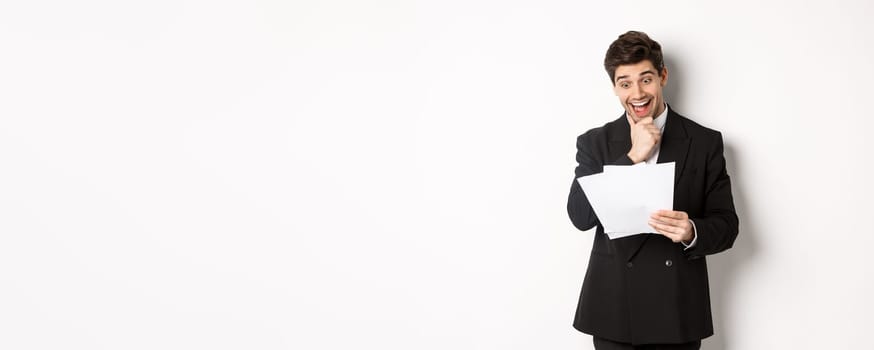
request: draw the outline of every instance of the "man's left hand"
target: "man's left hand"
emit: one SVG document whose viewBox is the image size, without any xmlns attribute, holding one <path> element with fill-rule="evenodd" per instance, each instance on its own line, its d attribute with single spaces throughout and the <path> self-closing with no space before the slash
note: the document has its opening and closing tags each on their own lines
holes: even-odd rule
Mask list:
<svg viewBox="0 0 874 350">
<path fill-rule="evenodd" d="M 694 239 L 694 232 L 687 213 L 682 211 L 662 210 L 658 210 L 650 216 L 649 224 L 659 233 L 670 239 L 676 243 L 683 242 L 688 244 Z"/>
</svg>

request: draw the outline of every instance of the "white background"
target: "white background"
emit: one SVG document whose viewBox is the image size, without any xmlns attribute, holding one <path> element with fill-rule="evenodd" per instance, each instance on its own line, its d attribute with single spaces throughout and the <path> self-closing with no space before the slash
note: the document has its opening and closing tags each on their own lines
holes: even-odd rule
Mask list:
<svg viewBox="0 0 874 350">
<path fill-rule="evenodd" d="M 670 74 L 667 99 L 676 110 L 723 133 L 741 230 L 734 249 L 709 258 L 716 335 L 704 341 L 704 349 L 855 349 L 870 346 L 874 290 L 871 158 L 874 7 L 865 1 L 700 2 L 464 1 L 33 1 L 3 2 L 0 12 L 0 349 L 589 349 L 591 338 L 570 328 L 593 234 L 575 230 L 564 209 L 573 174 L 576 135 L 618 117 L 621 111 L 601 62 L 608 44 L 627 29 L 644 30 L 663 45 Z"/>
</svg>

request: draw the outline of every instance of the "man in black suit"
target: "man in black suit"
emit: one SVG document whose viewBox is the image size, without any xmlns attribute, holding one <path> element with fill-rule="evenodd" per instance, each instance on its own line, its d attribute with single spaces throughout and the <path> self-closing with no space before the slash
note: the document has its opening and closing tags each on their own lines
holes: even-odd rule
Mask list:
<svg viewBox="0 0 874 350">
<path fill-rule="evenodd" d="M 605 67 L 625 112 L 620 118 L 580 135 L 577 142 L 575 178 L 603 172 L 603 165 L 630 165 L 643 162 L 654 163 L 676 162 L 673 207 L 651 213 L 650 222 L 654 234 L 634 235 L 613 240 L 609 239 L 579 184 L 573 181 L 566 207 L 571 220 L 580 231 L 597 227 L 573 326 L 578 330 L 592 335 L 596 349 L 700 349 L 701 340 L 713 334 L 706 261 L 705 256 L 731 248 L 738 232 L 738 219 L 734 208 L 729 177 L 726 170 L 721 134 L 698 124 L 678 114 L 665 103 L 662 90 L 668 80 L 668 72 L 664 65 L 660 45 L 643 33 L 631 31 L 620 36 L 607 50 Z"/>
</svg>

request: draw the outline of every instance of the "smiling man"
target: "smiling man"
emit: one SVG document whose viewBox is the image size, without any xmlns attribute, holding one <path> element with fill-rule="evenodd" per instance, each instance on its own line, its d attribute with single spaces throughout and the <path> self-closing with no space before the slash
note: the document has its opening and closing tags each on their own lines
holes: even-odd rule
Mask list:
<svg viewBox="0 0 874 350">
<path fill-rule="evenodd" d="M 701 340 L 713 334 L 706 260 L 705 256 L 718 253 L 731 247 L 738 233 L 738 219 L 734 208 L 729 177 L 726 170 L 721 134 L 691 121 L 672 110 L 664 101 L 663 90 L 668 81 L 668 71 L 664 64 L 660 45 L 642 32 L 629 31 L 610 44 L 604 63 L 615 93 L 625 112 L 618 119 L 580 135 L 577 142 L 575 178 L 603 172 L 603 165 L 631 165 L 639 163 L 676 162 L 673 208 L 665 208 L 650 215 L 651 232 L 610 240 L 578 183 L 573 181 L 567 204 L 568 216 L 577 228 L 584 231 L 596 228 L 592 249 L 573 325 L 577 330 L 592 335 L 596 349 L 700 349 Z"/>
</svg>

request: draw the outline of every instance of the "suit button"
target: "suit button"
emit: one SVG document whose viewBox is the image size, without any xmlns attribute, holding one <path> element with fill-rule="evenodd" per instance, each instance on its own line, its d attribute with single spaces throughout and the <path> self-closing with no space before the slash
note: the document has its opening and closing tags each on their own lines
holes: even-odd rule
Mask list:
<svg viewBox="0 0 874 350">
<path fill-rule="evenodd" d="M 672 260 L 668 259 L 670 260 L 666 260 L 665 263 L 665 264 L 667 267 L 671 267 L 672 265 Z"/>
<path fill-rule="evenodd" d="M 633 263 L 631 262 L 627 262 L 626 266 L 629 268 L 633 267 Z"/>
</svg>

